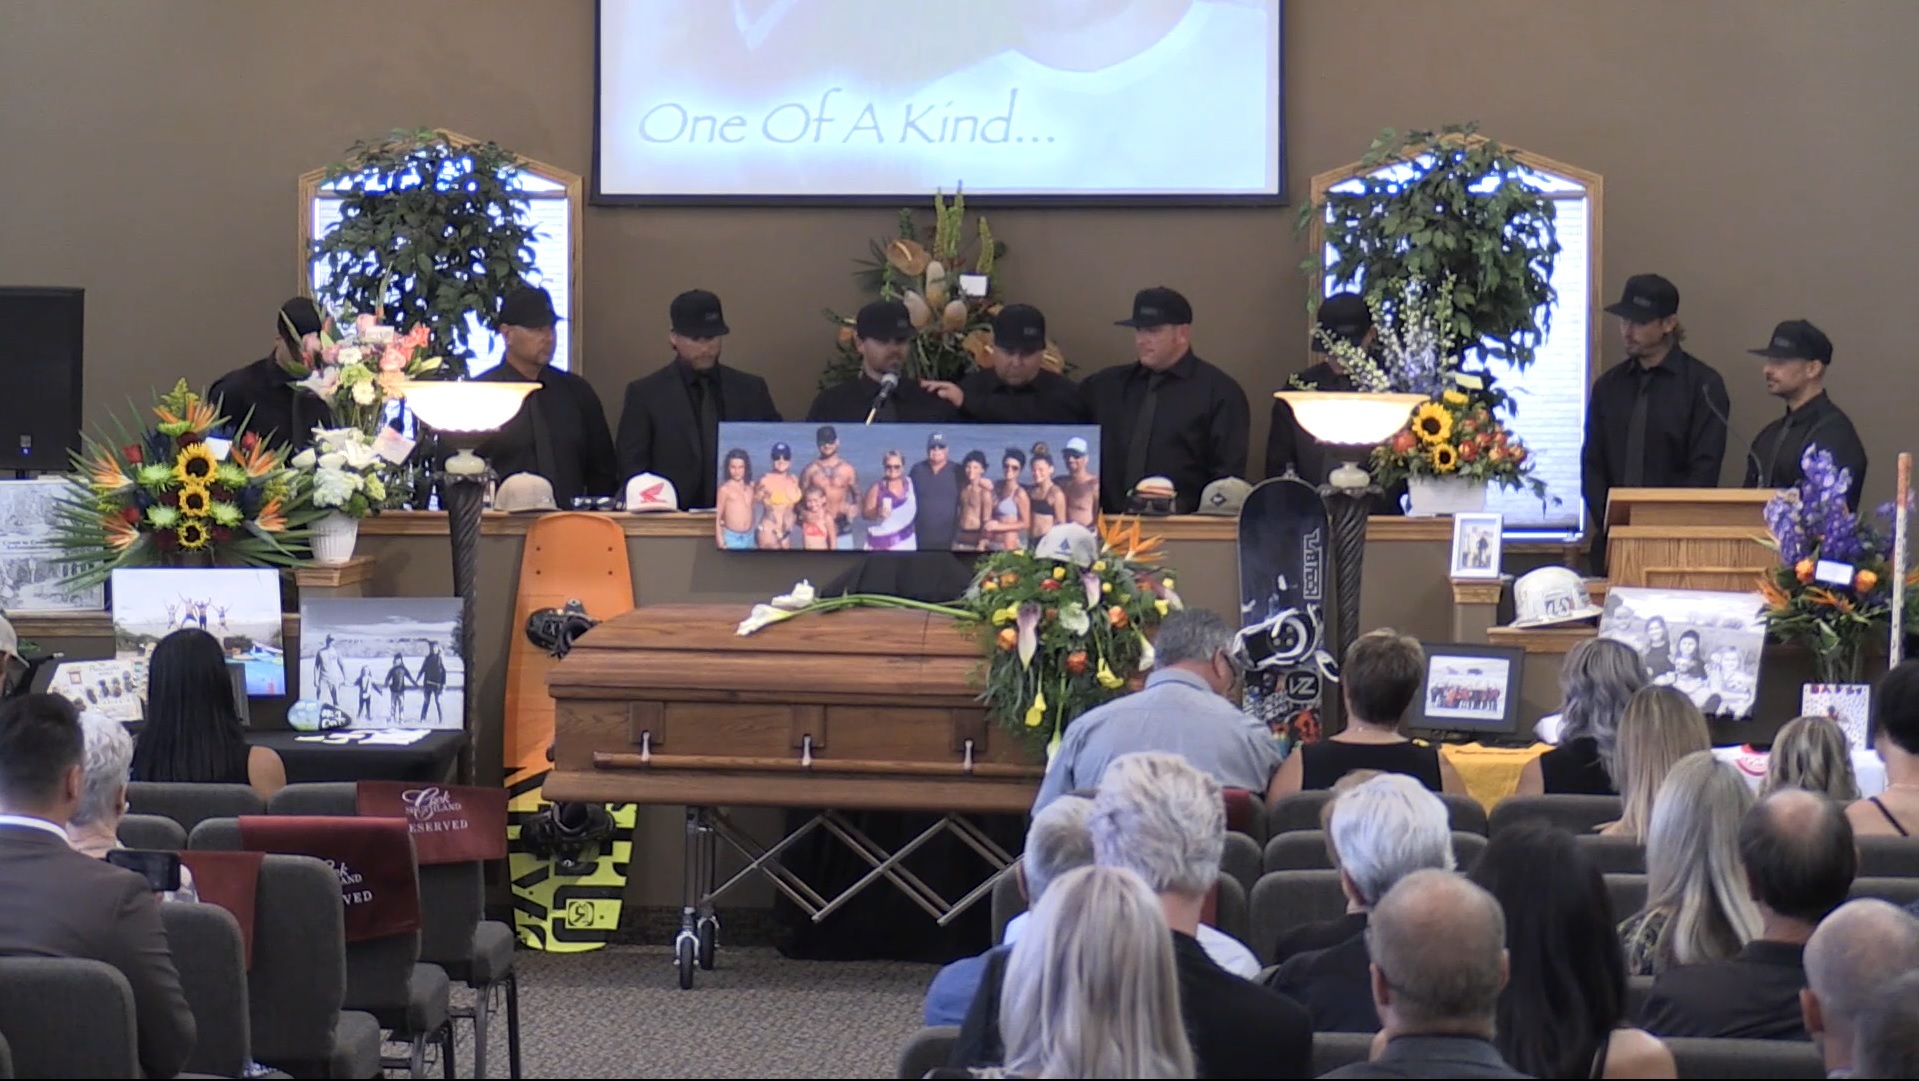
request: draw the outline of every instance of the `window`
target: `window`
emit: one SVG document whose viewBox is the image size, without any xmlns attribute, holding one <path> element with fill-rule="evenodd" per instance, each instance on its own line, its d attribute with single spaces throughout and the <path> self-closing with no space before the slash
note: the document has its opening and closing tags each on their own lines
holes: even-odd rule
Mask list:
<svg viewBox="0 0 1919 1081">
<path fill-rule="evenodd" d="M 1507 147 L 1526 170 L 1522 179 L 1551 200 L 1561 249 L 1551 278 L 1557 300 L 1551 305 L 1550 330 L 1536 350 L 1534 362 L 1523 373 L 1501 364 L 1493 373 L 1517 402 L 1511 414 L 1501 418 L 1532 452 L 1537 477 L 1546 484 L 1549 500 L 1544 508 L 1529 490 L 1488 489 L 1486 510 L 1503 513 L 1507 534 L 1520 538 L 1567 538 L 1582 530 L 1584 510 L 1580 494 L 1580 463 L 1586 402 L 1600 354 L 1598 331 L 1593 315 L 1598 309 L 1601 183 L 1599 176 Z M 1313 178 L 1314 200 L 1353 182 L 1361 170 L 1354 164 Z M 1322 280 L 1322 296 L 1354 288 L 1352 283 Z M 1401 163 L 1378 171 L 1410 173 L 1417 165 Z"/>
<path fill-rule="evenodd" d="M 553 366 L 564 370 L 579 371 L 575 269 L 579 264 L 580 220 L 583 188 L 581 176 L 527 159 L 526 168 L 518 173 L 515 186 L 527 196 L 527 220 L 536 232 L 532 245 L 533 266 L 528 282 L 548 289 L 556 309 L 567 317 L 557 327 Z M 321 264 L 308 258 L 314 239 L 323 235 L 339 220 L 340 204 L 336 189 L 325 181 L 321 170 L 300 177 L 301 230 L 299 239 L 305 289 L 317 295 L 320 284 Z M 468 374 L 477 376 L 501 363 L 504 342 L 475 316 L 468 317 L 472 356 Z M 450 132 L 444 133 L 456 146 L 476 141 Z"/>
</svg>

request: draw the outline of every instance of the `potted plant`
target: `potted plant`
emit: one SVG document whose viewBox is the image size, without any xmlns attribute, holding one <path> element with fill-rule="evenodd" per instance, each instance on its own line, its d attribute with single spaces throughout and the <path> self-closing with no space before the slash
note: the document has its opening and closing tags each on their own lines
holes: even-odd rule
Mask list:
<svg viewBox="0 0 1919 1081">
<path fill-rule="evenodd" d="M 295 455 L 289 464 L 307 481 L 312 506 L 325 513 L 309 527 L 314 562 L 325 565 L 343 564 L 352 559 L 360 520 L 379 511 L 388 495 L 381 473 L 387 463 L 376 450 L 374 440 L 356 426 L 315 430 L 313 445 Z"/>
<path fill-rule="evenodd" d="M 452 374 L 463 375 L 469 358 L 469 315 L 489 324 L 505 292 L 522 282 L 533 267 L 530 246 L 536 232 L 528 221 L 527 199 L 512 185 L 523 160 L 494 143 L 457 143 L 442 131 L 396 131 L 384 139 L 354 143 L 343 160 L 327 167 L 325 180 L 340 197 L 340 220 L 313 244 L 324 299 L 360 312 L 380 311 L 399 325 L 422 325 L 442 349 Z"/>
</svg>

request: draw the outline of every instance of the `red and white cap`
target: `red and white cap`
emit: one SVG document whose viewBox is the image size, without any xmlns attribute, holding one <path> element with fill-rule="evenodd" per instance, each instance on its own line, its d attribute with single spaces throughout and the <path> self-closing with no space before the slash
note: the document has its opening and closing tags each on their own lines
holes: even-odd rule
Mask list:
<svg viewBox="0 0 1919 1081">
<path fill-rule="evenodd" d="M 665 512 L 676 512 L 680 510 L 676 488 L 670 480 L 650 472 L 634 475 L 625 485 L 624 510 L 634 513 Z"/>
</svg>

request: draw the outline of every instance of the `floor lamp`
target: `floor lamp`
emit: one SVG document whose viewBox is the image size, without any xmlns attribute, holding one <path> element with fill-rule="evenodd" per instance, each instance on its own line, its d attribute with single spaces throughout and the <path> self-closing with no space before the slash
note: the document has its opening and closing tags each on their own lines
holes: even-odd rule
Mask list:
<svg viewBox="0 0 1919 1081">
<path fill-rule="evenodd" d="M 448 516 L 453 588 L 462 601 L 460 643 L 462 670 L 462 726 L 469 739 L 460 756 L 457 782 L 469 785 L 474 780 L 475 635 L 478 547 L 486 485 L 490 472 L 487 463 L 473 452 L 487 435 L 499 429 L 518 413 L 526 396 L 540 386 L 530 382 L 420 381 L 404 383 L 401 393 L 417 421 L 433 429 L 446 444 L 457 451 L 441 466 L 442 493 Z"/>
<path fill-rule="evenodd" d="M 1343 462 L 1319 489 L 1328 510 L 1336 607 L 1334 643 L 1340 660 L 1358 634 L 1364 550 L 1372 495 L 1379 491 L 1360 464 L 1370 456 L 1371 450 L 1404 428 L 1414 407 L 1428 400 L 1425 395 L 1357 392 L 1280 391 L 1274 396 L 1289 403 L 1297 423 Z"/>
</svg>

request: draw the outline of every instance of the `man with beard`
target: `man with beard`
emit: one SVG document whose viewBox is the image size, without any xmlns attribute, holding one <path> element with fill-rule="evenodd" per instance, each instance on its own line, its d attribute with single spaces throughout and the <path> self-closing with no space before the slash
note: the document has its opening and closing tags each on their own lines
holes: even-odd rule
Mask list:
<svg viewBox="0 0 1919 1081">
<path fill-rule="evenodd" d="M 482 444 L 478 452 L 502 478 L 522 471 L 540 475 L 551 483 L 556 504 L 566 509 L 577 496 L 611 496 L 617 483 L 614 444 L 598 394 L 585 378 L 550 366 L 556 342 L 555 325 L 559 319 L 548 292 L 542 288 L 518 287 L 505 295 L 497 322 L 505 347 L 502 363 L 478 377 L 479 381 L 539 383 L 539 388 L 527 396 L 515 417 Z"/>
<path fill-rule="evenodd" d="M 840 444 L 836 429 L 831 425 L 822 425 L 816 433 L 818 457 L 803 470 L 800 483 L 801 490 L 819 488 L 824 498 L 824 511 L 836 524 L 836 548 L 852 549 L 851 521 L 852 505 L 858 483 L 857 472 L 853 464 L 839 456 Z"/>
<path fill-rule="evenodd" d="M 958 384 L 924 379 L 921 385 L 958 408 L 964 420 L 983 423 L 1074 424 L 1085 421 L 1077 387 L 1068 377 L 1042 367 L 1048 337 L 1044 315 L 1032 305 L 1016 304 L 1004 306 L 993 318 L 992 366 L 971 372 Z"/>
<path fill-rule="evenodd" d="M 867 422 L 890 423 L 947 423 L 959 418 L 957 409 L 913 380 L 903 378 L 902 370 L 910 341 L 915 333 L 907 307 L 899 301 L 885 300 L 870 302 L 856 315 L 854 344 L 862 359 L 860 375 L 818 393 L 807 415 L 808 422 Z M 896 382 L 894 389 L 882 397 L 883 381 L 889 374 Z"/>
<path fill-rule="evenodd" d="M 302 351 L 302 338 L 321 331 L 323 316 L 313 300 L 297 296 L 285 302 L 276 314 L 276 336 L 269 356 L 223 375 L 210 386 L 207 397 L 226 419 L 231 438 L 237 440 L 243 432 L 253 432 L 270 444 L 294 452 L 311 445 L 313 427 L 333 427 L 329 405 L 296 384 L 302 376 L 294 373 L 308 362 Z"/>
<path fill-rule="evenodd" d="M 1778 324 L 1767 347 L 1748 351 L 1766 360 L 1763 376 L 1768 392 L 1784 401 L 1787 413 L 1761 431 L 1754 440 L 1747 465 L 1745 488 L 1786 488 L 1796 486 L 1802 478 L 1802 460 L 1807 449 L 1817 447 L 1831 453 L 1835 466 L 1849 471 L 1848 505 L 1857 511 L 1869 459 L 1851 420 L 1827 395 L 1822 380 L 1832 361 L 1832 341 L 1818 328 L 1806 320 L 1791 320 Z"/>
</svg>

